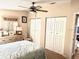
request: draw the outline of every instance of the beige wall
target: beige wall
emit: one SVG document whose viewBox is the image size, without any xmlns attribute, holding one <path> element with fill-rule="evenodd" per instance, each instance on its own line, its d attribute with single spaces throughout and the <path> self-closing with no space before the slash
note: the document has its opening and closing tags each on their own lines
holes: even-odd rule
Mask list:
<svg viewBox="0 0 79 59">
<path fill-rule="evenodd" d="M 72 0 L 72 2 L 70 3 L 59 4 L 49 5 L 51 4 L 47 5 L 41 5 L 44 7 L 42 8 L 48 10 L 48 13 L 43 13 L 41 12 L 37 13 L 37 17 L 40 17 L 42 22 L 41 25 L 41 29 L 42 27 L 41 32 L 41 40 L 40 43 L 41 41 L 41 46 L 44 47 L 45 37 L 45 17 L 49 17 L 60 16 L 67 16 L 66 30 L 65 43 L 64 50 L 64 54 L 67 58 L 68 59 L 72 58 L 71 57 L 72 49 L 73 41 L 74 29 L 75 17 L 75 13 L 79 12 L 79 7 L 78 6 L 79 4 L 77 0 Z M 28 13 L 24 11 L 16 11 L 4 10 L 0 10 L 0 17 L 11 15 L 9 16 L 17 16 L 18 17 L 18 21 L 19 23 L 23 28 L 23 33 L 26 37 L 27 33 L 29 33 L 29 28 L 30 30 L 29 26 L 30 28 L 30 20 L 29 19 L 34 18 L 35 18 L 35 14 L 29 14 L 28 22 L 28 31 L 27 28 L 27 23 L 22 23 L 21 20 L 21 16 L 28 16 Z"/>
<path fill-rule="evenodd" d="M 79 6 L 78 8 L 79 2 L 78 0 L 72 0 L 72 2 L 71 3 L 57 4 L 49 5 L 51 4 L 47 5 L 41 5 L 44 7 L 42 8 L 48 10 L 48 13 L 44 13 L 40 12 L 37 13 L 37 17 L 40 17 L 41 19 L 42 24 L 41 25 L 42 29 L 41 30 L 41 38 L 40 43 L 41 41 L 41 46 L 44 47 L 45 37 L 45 17 L 52 17 L 57 16 L 55 17 L 60 16 L 67 16 L 66 31 L 65 42 L 64 51 L 64 55 L 68 58 L 66 59 L 70 59 L 72 54 L 71 55 L 72 51 L 73 39 L 74 35 L 73 37 L 74 33 L 74 29 L 75 19 L 75 14 L 79 12 Z M 6 16 L 11 15 L 9 16 L 14 16 L 18 17 L 19 24 L 23 27 L 23 33 L 26 37 L 27 33 L 29 33 L 29 28 L 30 30 L 29 26 L 30 28 L 30 20 L 29 19 L 34 18 L 35 18 L 35 14 L 29 14 L 28 22 L 28 31 L 27 28 L 27 23 L 22 23 L 21 20 L 21 16 L 28 16 L 28 13 L 24 11 L 16 11 L 4 10 L 0 10 L 0 17 Z"/>
<path fill-rule="evenodd" d="M 66 30 L 66 36 L 65 41 L 65 45 L 64 49 L 65 47 L 64 52 L 64 56 L 65 54 L 68 58 L 70 54 L 69 55 L 70 49 L 70 44 L 71 40 L 70 42 L 71 38 L 72 30 L 71 32 L 72 25 L 72 21 L 71 23 L 72 19 L 71 20 L 72 16 L 71 18 L 71 12 L 70 3 L 63 3 L 65 4 L 61 4 L 49 5 L 43 5 L 44 7 L 42 8 L 48 10 L 48 13 L 43 13 L 41 12 L 37 13 L 37 17 L 40 17 L 42 22 L 41 28 L 42 26 L 41 33 L 41 41 L 40 39 L 41 43 L 41 46 L 44 47 L 45 37 L 45 17 L 52 17 L 63 16 L 67 16 Z M 34 17 L 34 13 L 33 15 L 31 13 L 30 17 L 31 19 L 33 17 Z M 32 17 L 31 16 L 31 15 L 33 16 Z"/>
<path fill-rule="evenodd" d="M 60 16 L 67 16 L 66 30 L 65 39 L 64 51 L 64 55 L 65 55 L 67 59 L 71 59 L 72 53 L 73 48 L 72 50 L 73 46 L 73 42 L 74 40 L 73 41 L 74 37 L 75 21 L 75 15 L 78 14 L 79 14 L 79 1 L 77 0 L 72 0 L 71 3 L 55 4 L 51 5 L 41 5 L 44 7 L 42 8 L 48 10 L 48 13 L 44 13 L 40 12 L 37 13 L 37 17 L 40 17 L 42 22 L 41 28 L 42 26 L 41 33 L 41 38 L 40 43 L 41 41 L 41 46 L 44 47 L 45 41 L 45 17 L 52 17 L 57 16 L 55 17 Z M 29 19 L 36 17 L 35 16 L 35 14 L 31 14 L 30 12 L 29 17 L 30 15 Z M 30 23 L 30 19 L 29 22 Z M 29 24 L 29 25 L 30 25 L 31 24 Z M 29 29 L 30 29 L 30 28 L 29 27 Z"/>
<path fill-rule="evenodd" d="M 74 35 L 73 37 L 74 33 L 74 29 L 75 19 L 75 13 L 76 15 L 79 11 L 79 1 L 77 0 L 72 0 L 72 2 L 71 3 L 57 4 L 49 5 L 51 4 L 47 5 L 41 5 L 44 7 L 42 8 L 48 10 L 48 13 L 43 13 L 41 12 L 37 13 L 37 17 L 40 17 L 41 19 L 42 24 L 41 25 L 42 29 L 41 30 L 41 38 L 40 43 L 41 41 L 41 46 L 44 47 L 45 37 L 45 17 L 52 17 L 57 16 L 55 17 L 60 16 L 67 16 L 66 31 L 65 42 L 64 51 L 64 55 L 68 58 L 66 59 L 70 59 L 72 54 L 73 41 Z M 35 18 L 35 14 L 29 14 L 28 22 L 28 31 L 27 28 L 27 23 L 22 23 L 21 20 L 21 16 L 28 16 L 28 13 L 24 11 L 16 11 L 4 10 L 0 10 L 0 17 L 6 16 L 10 16 L 8 15 L 18 17 L 19 24 L 23 27 L 23 33 L 26 37 L 27 33 L 29 33 L 29 28 L 30 30 L 29 26 L 30 28 L 30 20 L 29 19 L 34 18 Z"/>
<path fill-rule="evenodd" d="M 12 10 L 0 10 L 0 20 L 4 18 L 3 17 L 9 16 L 14 17 L 18 17 L 18 22 L 21 27 L 22 25 L 23 31 L 23 35 L 26 36 L 27 36 L 27 23 L 22 23 L 22 16 L 26 16 L 27 18 L 28 14 L 26 11 L 22 11 Z"/>
<path fill-rule="evenodd" d="M 67 59 L 71 59 L 73 47 L 73 46 L 74 39 L 73 41 L 74 37 L 75 21 L 75 17 L 77 17 L 74 15 L 79 14 L 79 0 L 72 0 L 71 3 L 58 4 L 48 5 L 41 5 L 44 7 L 42 8 L 48 10 L 48 13 L 43 13 L 41 12 L 37 13 L 37 17 L 40 17 L 42 22 L 41 26 L 42 24 L 41 28 L 42 26 L 41 33 L 41 46 L 44 47 L 45 37 L 45 17 L 49 17 L 60 16 L 67 16 L 66 30 L 65 39 L 64 51 L 64 55 L 65 55 Z M 32 18 L 36 17 L 35 16 L 35 14 L 29 14 L 29 19 Z M 30 24 L 30 19 L 29 22 Z"/>
</svg>

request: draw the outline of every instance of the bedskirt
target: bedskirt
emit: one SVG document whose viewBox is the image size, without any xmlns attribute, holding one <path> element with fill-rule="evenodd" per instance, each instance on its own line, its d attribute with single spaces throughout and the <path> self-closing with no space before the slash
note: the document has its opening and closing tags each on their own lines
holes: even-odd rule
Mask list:
<svg viewBox="0 0 79 59">
<path fill-rule="evenodd" d="M 30 42 L 26 40 L 22 40 L 24 41 L 20 41 L 6 44 L 0 45 L 0 59 L 45 59 L 45 53 L 43 48 L 39 48 L 41 47 L 36 44 L 31 42 Z"/>
</svg>

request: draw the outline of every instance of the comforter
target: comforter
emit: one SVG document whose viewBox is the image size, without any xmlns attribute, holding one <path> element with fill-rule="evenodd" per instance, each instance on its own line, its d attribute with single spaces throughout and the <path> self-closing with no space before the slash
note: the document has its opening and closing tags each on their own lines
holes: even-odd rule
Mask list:
<svg viewBox="0 0 79 59">
<path fill-rule="evenodd" d="M 44 49 L 40 48 L 41 47 L 36 44 L 25 40 L 24 41 L 20 41 L 6 44 L 0 45 L 0 59 L 45 59 L 45 56 Z"/>
</svg>

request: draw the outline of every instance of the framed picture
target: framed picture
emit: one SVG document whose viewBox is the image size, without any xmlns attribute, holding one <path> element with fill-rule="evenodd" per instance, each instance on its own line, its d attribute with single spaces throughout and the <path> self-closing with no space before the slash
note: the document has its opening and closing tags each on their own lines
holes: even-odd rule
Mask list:
<svg viewBox="0 0 79 59">
<path fill-rule="evenodd" d="M 26 16 L 22 16 L 22 23 L 27 23 L 27 17 Z"/>
</svg>

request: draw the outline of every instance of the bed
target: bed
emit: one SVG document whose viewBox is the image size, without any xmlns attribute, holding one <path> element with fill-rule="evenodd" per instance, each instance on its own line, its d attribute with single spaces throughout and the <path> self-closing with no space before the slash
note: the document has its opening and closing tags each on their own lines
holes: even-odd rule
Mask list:
<svg viewBox="0 0 79 59">
<path fill-rule="evenodd" d="M 35 43 L 25 40 L 21 41 L 19 41 L 6 44 L 0 45 L 0 59 L 45 59 L 45 55 L 44 50 L 43 48 L 39 48 L 41 47 L 39 46 Z"/>
</svg>

